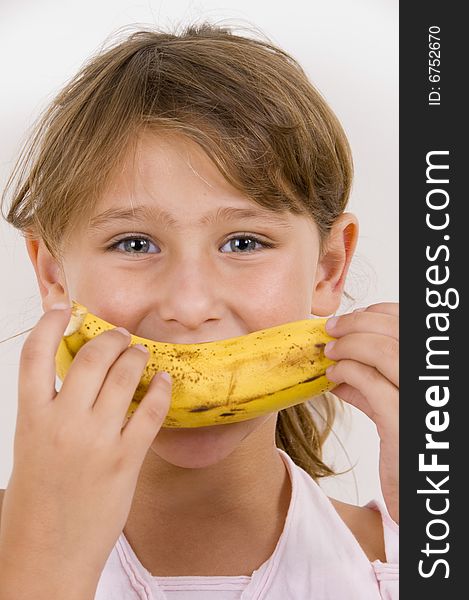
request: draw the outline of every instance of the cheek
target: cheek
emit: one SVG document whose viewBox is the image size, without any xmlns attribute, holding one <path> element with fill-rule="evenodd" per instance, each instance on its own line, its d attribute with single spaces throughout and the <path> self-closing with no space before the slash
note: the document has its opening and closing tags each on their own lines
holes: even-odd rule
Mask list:
<svg viewBox="0 0 469 600">
<path fill-rule="evenodd" d="M 248 308 L 252 315 L 250 323 L 252 329 L 261 329 L 273 326 L 273 325 L 305 318 L 310 312 L 314 277 L 314 273 L 311 267 L 304 264 L 304 259 L 300 258 L 277 263 L 268 270 L 260 270 L 252 277 L 248 277 L 242 287 L 242 292 L 238 299 L 238 303 L 243 302 L 240 306 L 245 306 L 244 313 Z"/>
<path fill-rule="evenodd" d="M 87 269 L 85 260 L 77 269 L 69 270 L 67 274 L 67 281 L 70 297 L 85 305 L 90 312 L 98 315 L 105 320 L 117 326 L 127 327 L 131 331 L 135 321 L 135 316 L 146 313 L 147 305 L 145 298 L 149 294 L 145 294 L 148 278 L 143 277 L 136 272 L 121 272 L 117 269 L 113 271 L 106 267 L 104 262 L 96 261 L 94 270 Z"/>
</svg>

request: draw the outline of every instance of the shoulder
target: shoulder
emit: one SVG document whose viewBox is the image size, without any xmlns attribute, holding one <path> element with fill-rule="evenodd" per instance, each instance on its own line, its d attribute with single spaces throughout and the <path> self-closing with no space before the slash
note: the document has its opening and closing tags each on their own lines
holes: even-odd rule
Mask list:
<svg viewBox="0 0 469 600">
<path fill-rule="evenodd" d="M 367 507 L 353 505 L 339 501 L 333 498 L 329 498 L 333 506 L 341 518 L 352 533 L 362 548 L 371 563 L 378 559 L 382 562 L 386 562 L 386 558 L 384 536 L 382 517 L 380 512 Z"/>
</svg>

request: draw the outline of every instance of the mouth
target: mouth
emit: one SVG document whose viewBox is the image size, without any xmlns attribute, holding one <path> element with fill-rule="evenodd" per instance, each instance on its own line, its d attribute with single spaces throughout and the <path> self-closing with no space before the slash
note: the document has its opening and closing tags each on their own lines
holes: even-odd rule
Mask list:
<svg viewBox="0 0 469 600">
<path fill-rule="evenodd" d="M 236 333 L 238 334 L 226 335 L 217 338 L 205 339 L 207 338 L 198 340 L 193 338 L 189 340 L 175 339 L 162 339 L 161 337 L 151 338 L 163 343 L 174 344 L 188 345 L 197 344 L 201 344 L 221 341 L 235 337 L 239 337 L 246 334 L 240 333 Z"/>
</svg>

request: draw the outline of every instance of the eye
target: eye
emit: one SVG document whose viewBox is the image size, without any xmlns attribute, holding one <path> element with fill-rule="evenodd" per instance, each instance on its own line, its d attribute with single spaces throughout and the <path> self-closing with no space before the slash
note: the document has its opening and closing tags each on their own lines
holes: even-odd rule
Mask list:
<svg viewBox="0 0 469 600">
<path fill-rule="evenodd" d="M 246 254 L 258 251 L 264 248 L 268 248 L 274 245 L 269 243 L 253 235 L 236 235 L 229 239 L 223 247 L 229 244 L 229 247 L 236 253 L 242 253 Z M 256 248 L 256 243 L 263 247 L 260 248 Z M 241 241 L 241 244 L 236 242 Z"/>
<path fill-rule="evenodd" d="M 118 248 L 122 243 L 124 248 L 123 252 L 129 254 L 149 254 L 144 250 L 147 250 L 150 244 L 154 245 L 149 238 L 141 236 L 131 236 L 120 239 L 109 246 L 108 250 L 114 250 L 119 251 Z"/>
<path fill-rule="evenodd" d="M 239 235 L 239 234 L 229 239 L 222 247 L 229 246 L 228 253 L 248 254 L 259 251 L 263 249 L 273 247 L 274 244 L 262 240 L 256 236 L 248 234 Z M 128 236 L 112 243 L 107 249 L 111 251 L 116 251 L 132 255 L 142 255 L 159 253 L 159 249 L 157 252 L 148 252 L 149 245 L 153 245 L 156 249 L 157 247 L 148 237 L 140 236 Z"/>
</svg>

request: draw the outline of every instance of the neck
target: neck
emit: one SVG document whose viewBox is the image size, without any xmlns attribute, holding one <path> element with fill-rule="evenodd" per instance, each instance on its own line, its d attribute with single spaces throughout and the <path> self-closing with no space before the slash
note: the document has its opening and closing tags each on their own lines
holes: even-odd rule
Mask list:
<svg viewBox="0 0 469 600">
<path fill-rule="evenodd" d="M 267 560 L 274 550 L 283 529 L 291 495 L 291 485 L 286 466 L 274 443 L 256 444 L 256 432 L 245 440 L 228 456 L 218 463 L 205 468 L 187 469 L 169 464 L 150 450 L 141 470 L 128 520 L 124 532 L 138 558 L 150 572 L 160 575 L 230 575 L 249 574 Z M 178 548 L 177 557 L 172 560 L 157 548 L 165 549 L 169 547 Z M 182 557 L 181 547 L 197 549 Z M 153 540 L 160 540 L 156 546 Z"/>
<path fill-rule="evenodd" d="M 221 462 L 209 467 L 197 469 L 188 469 L 175 466 L 166 462 L 151 451 L 146 458 L 140 474 L 134 498 L 141 508 L 150 509 L 155 518 L 157 513 L 172 514 L 176 520 L 186 515 L 192 518 L 209 518 L 219 514 L 243 511 L 248 505 L 252 509 L 256 499 L 260 507 L 265 506 L 265 500 L 272 497 L 272 493 L 281 488 L 286 472 L 286 467 L 276 447 L 270 446 L 257 452 L 254 460 L 249 448 L 239 447 Z"/>
</svg>

